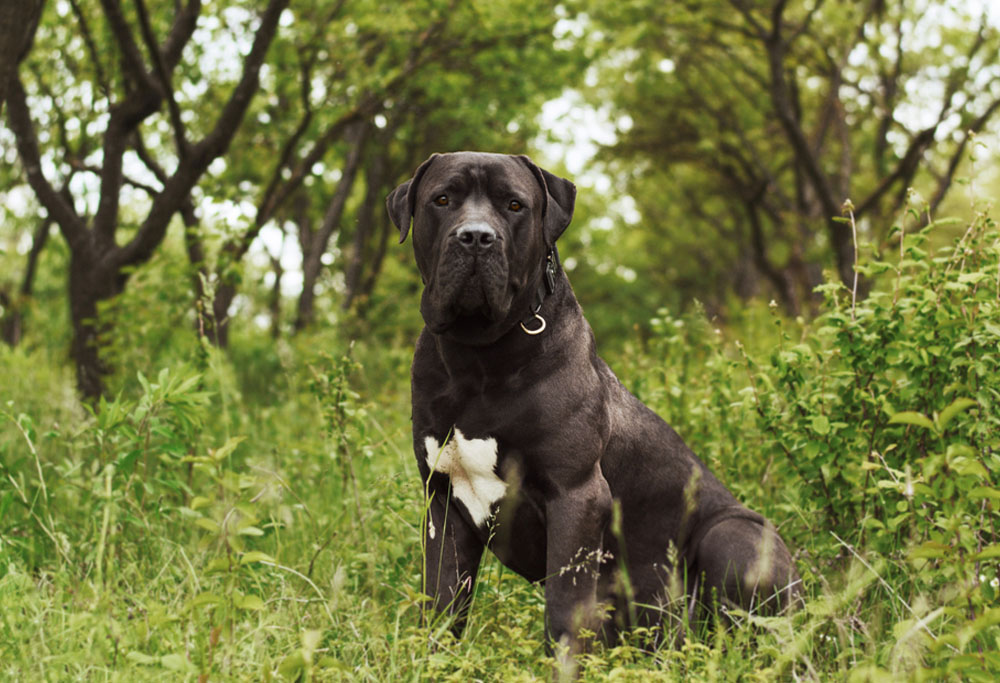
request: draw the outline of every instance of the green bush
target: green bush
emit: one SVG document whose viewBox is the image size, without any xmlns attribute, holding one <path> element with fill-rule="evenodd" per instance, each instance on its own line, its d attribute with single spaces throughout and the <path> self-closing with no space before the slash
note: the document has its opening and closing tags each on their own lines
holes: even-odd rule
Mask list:
<svg viewBox="0 0 1000 683">
<path fill-rule="evenodd" d="M 769 446 L 782 454 L 778 461 L 788 480 L 797 482 L 798 504 L 814 535 L 836 540 L 826 548 L 814 544 L 812 552 L 831 556 L 853 546 L 886 561 L 882 577 L 895 587 L 887 599 L 896 603 L 893 633 L 900 637 L 885 663 L 891 668 L 921 664 L 934 667 L 934 675 L 969 674 L 978 666 L 996 667 L 1000 660 L 995 624 L 1000 623 L 995 584 L 1000 546 L 996 531 L 1000 476 L 1000 263 L 996 223 L 981 213 L 954 244 L 930 254 L 926 244 L 935 224 L 901 237 L 899 261 L 875 260 L 861 269 L 862 275 L 877 276 L 884 285 L 860 302 L 841 286 L 824 286 L 827 308 L 798 340 L 785 332 L 764 367 L 746 358 L 758 427 Z"/>
</svg>

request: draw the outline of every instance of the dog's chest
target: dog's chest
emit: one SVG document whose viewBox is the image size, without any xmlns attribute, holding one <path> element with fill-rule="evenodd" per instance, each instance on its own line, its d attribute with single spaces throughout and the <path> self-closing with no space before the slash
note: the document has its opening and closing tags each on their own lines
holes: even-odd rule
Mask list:
<svg viewBox="0 0 1000 683">
<path fill-rule="evenodd" d="M 450 479 L 453 495 L 465 506 L 476 525 L 482 526 L 490 516 L 493 505 L 502 499 L 507 489 L 507 483 L 497 475 L 498 445 L 495 438 L 481 438 L 467 439 L 457 427 L 443 445 L 432 436 L 426 436 L 424 440 L 427 464 L 431 470 L 447 475 Z"/>
</svg>

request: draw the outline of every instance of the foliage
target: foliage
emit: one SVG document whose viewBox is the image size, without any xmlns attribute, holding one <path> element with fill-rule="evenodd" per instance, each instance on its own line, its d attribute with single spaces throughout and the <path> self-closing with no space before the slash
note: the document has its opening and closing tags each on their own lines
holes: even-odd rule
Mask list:
<svg viewBox="0 0 1000 683">
<path fill-rule="evenodd" d="M 983 11 L 965 3 L 890 0 L 857 7 L 841 2 L 732 1 L 665 4 L 643 0 L 609 3 L 571 2 L 593 16 L 583 41 L 596 56 L 585 93 L 616 133 L 602 151 L 603 165 L 638 206 L 643 230 L 624 224 L 615 231 L 637 245 L 623 255 L 623 262 L 663 289 L 681 289 L 685 300 L 698 296 L 715 309 L 726 303 L 729 294 L 774 298 L 792 315 L 815 310 L 814 287 L 823 281 L 822 269 L 835 266 L 838 278 L 849 285 L 853 276 L 851 230 L 833 220 L 846 197 L 854 198 L 860 233 L 877 244 L 885 243 L 892 216 L 903 208 L 910 186 L 927 195 L 935 215 L 961 171 L 977 133 L 996 129 L 996 113 L 1000 107 L 1000 34 Z"/>
<path fill-rule="evenodd" d="M 927 249 L 931 233 L 945 229 L 951 221 L 934 222 L 903 237 L 898 259 L 873 258 L 863 269 L 883 284 L 866 299 L 852 302 L 852 293 L 840 284 L 825 285 L 826 311 L 807 325 L 787 322 L 771 305 L 771 332 L 755 335 L 754 349 L 723 344 L 724 333 L 698 314 L 675 319 L 665 311 L 651 323 L 658 336 L 627 357 L 632 389 L 671 421 L 716 472 L 720 472 L 741 497 L 784 524 L 782 532 L 798 552 L 806 584 L 835 586 L 844 580 L 843 593 L 812 600 L 796 622 L 796 629 L 833 646 L 837 657 L 866 658 L 865 676 L 912 673 L 921 667 L 931 677 L 994 675 L 1000 665 L 996 561 L 1000 548 L 997 531 L 1000 478 L 998 411 L 1000 348 L 1000 250 L 996 222 L 981 212 L 954 243 L 937 250 Z M 859 648 L 856 627 L 887 638 Z M 840 610 L 852 604 L 861 626 L 840 624 Z M 794 657 L 811 657 L 796 644 Z M 908 218 L 919 225 L 921 218 L 912 211 Z"/>
<path fill-rule="evenodd" d="M 510 0 L 502 4 L 443 0 L 392 5 L 369 0 L 295 5 L 276 0 L 259 9 L 254 3 L 148 2 L 133 7 L 113 0 L 101 4 L 47 3 L 33 49 L 11 80 L 6 128 L 0 129 L 5 159 L 18 172 L 0 172 L 0 191 L 20 209 L 5 212 L 3 243 L 44 245 L 33 224 L 38 218 L 55 223 L 71 255 L 67 291 L 74 328 L 72 347 L 82 393 L 95 399 L 129 335 L 119 299 L 163 248 L 168 231 L 182 231 L 191 301 L 202 300 L 206 287 L 214 289 L 208 338 L 225 347 L 231 316 L 250 307 L 241 296 L 246 255 L 270 257 L 275 295 L 269 312 L 278 335 L 285 329 L 281 297 L 282 254 L 268 252 L 287 232 L 302 253 L 303 279 L 294 320 L 297 331 L 316 318 L 332 319 L 357 301 L 365 311 L 393 233 L 381 207 L 386 193 L 433 151 L 467 148 L 502 148 L 523 152 L 538 126 L 533 112 L 577 75 L 583 62 L 578 50 L 553 46 L 554 7 L 540 0 Z M 0 281 L 0 317 L 7 343 L 16 343 L 21 334 L 5 333 L 12 316 L 20 330 L 37 254 L 31 249 L 20 296 L 7 281 Z M 313 310 L 316 294 L 325 305 L 317 317 Z"/>
<path fill-rule="evenodd" d="M 338 3 L 293 3 L 283 17 L 233 145 L 201 176 L 155 249 L 119 273 L 127 285 L 94 313 L 110 391 L 89 410 L 79 406 L 67 357 L 71 327 L 65 300 L 73 253 L 57 233 L 30 196 L 12 129 L 0 128 L 0 305 L 28 321 L 19 345 L 0 350 L 0 679 L 535 680 L 553 676 L 543 637 L 543 593 L 488 557 L 483 563 L 466 634 L 456 641 L 445 624 L 421 621 L 421 493 L 411 448 L 408 366 L 419 327 L 419 276 L 380 209 L 384 194 L 431 152 L 465 148 L 527 152 L 540 130 L 539 106 L 587 73 L 588 93 L 617 126 L 620 144 L 604 151 L 606 179 L 582 181 L 573 227 L 560 242 L 561 255 L 605 355 L 629 389 L 666 418 L 740 499 L 779 525 L 807 585 L 805 608 L 780 619 L 734 614 L 735 623 L 652 651 L 641 631 L 581 657 L 582 680 L 996 679 L 1000 672 L 1000 544 L 996 530 L 1000 483 L 1000 233 L 987 211 L 975 206 L 971 222 L 932 220 L 939 199 L 995 99 L 995 33 L 950 2 L 956 24 L 938 24 L 922 3 L 871 2 L 865 19 L 848 2 L 570 3 L 346 0 Z M 95 218 L 110 109 L 133 92 L 106 10 L 120 5 L 140 45 L 132 60 L 151 60 L 145 27 L 162 40 L 182 8 L 202 10 L 171 85 L 180 120 L 165 102 L 137 127 L 125 148 L 120 212 L 106 227 L 125 244 L 137 236 L 163 181 L 139 156 L 149 152 L 169 174 L 180 164 L 175 131 L 200 139 L 207 135 L 240 75 L 215 58 L 219 49 L 246 54 L 260 3 L 47 2 L 35 48 L 19 68 L 48 181 L 66 190 L 81 221 Z M 813 192 L 793 189 L 804 171 L 770 94 L 752 75 L 773 77 L 755 22 L 784 36 L 784 75 L 797 80 L 801 126 L 814 129 L 823 110 L 836 118 L 817 154 L 834 186 L 872 192 L 892 180 L 867 214 L 834 221 Z M 788 318 L 777 277 L 764 287 L 779 303 L 736 301 L 733 283 L 833 261 L 829 233 L 861 234 L 861 273 L 872 291 L 855 298 L 849 281 L 801 292 L 804 317 Z M 320 253 L 315 326 L 292 333 L 273 237 L 299 238 L 302 253 L 339 193 L 342 211 Z M 902 166 L 922 130 L 912 128 L 916 110 L 932 110 L 934 144 Z M 228 349 L 213 348 L 207 336 L 231 317 Z M 911 181 L 930 195 L 929 209 L 904 190 Z M 903 39 L 935 25 L 941 41 Z M 952 107 L 926 105 L 954 85 Z M 357 180 L 340 190 L 355 151 Z M 747 202 L 760 214 L 758 244 Z M 886 86 L 899 65 L 895 95 Z"/>
<path fill-rule="evenodd" d="M 484 564 L 467 633 L 457 642 L 443 624 L 421 625 L 419 566 L 420 491 L 410 451 L 406 377 L 415 323 L 381 318 L 357 324 L 353 345 L 339 330 L 322 330 L 275 344 L 262 329 L 239 326 L 229 354 L 185 342 L 190 334 L 157 306 L 136 305 L 131 316 L 161 344 L 145 362 L 134 356 L 135 380 L 122 377 L 119 395 L 87 415 L 73 405 L 70 373 L 55 370 L 35 341 L 0 355 L 6 377 L 0 433 L 0 659 L 4 676 L 15 681 L 51 677 L 357 679 L 537 679 L 552 675 L 542 639 L 543 594 L 489 557 Z M 725 323 L 697 309 L 679 317 L 663 309 L 646 330 L 635 330 L 610 360 L 630 389 L 667 418 L 740 498 L 775 521 L 792 547 L 809 595 L 805 609 L 781 619 L 736 615 L 737 625 L 650 652 L 641 633 L 582 657 L 582 680 L 666 680 L 744 676 L 751 678 L 994 677 L 998 669 L 997 549 L 997 371 L 997 226 L 983 213 L 951 245 L 933 251 L 927 241 L 945 222 L 905 232 L 902 258 L 873 256 L 864 267 L 880 284 L 868 299 L 854 303 L 843 285 L 826 287 L 826 311 L 813 322 L 788 321 L 772 306 L 751 307 Z"/>
</svg>

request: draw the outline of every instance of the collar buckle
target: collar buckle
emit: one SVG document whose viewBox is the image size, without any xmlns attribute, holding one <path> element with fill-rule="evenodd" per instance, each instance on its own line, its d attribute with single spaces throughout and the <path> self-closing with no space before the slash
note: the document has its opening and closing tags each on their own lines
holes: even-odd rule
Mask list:
<svg viewBox="0 0 1000 683">
<path fill-rule="evenodd" d="M 528 322 L 538 321 L 540 326 L 532 330 L 522 321 L 520 325 L 524 332 L 533 336 L 541 333 L 546 327 L 546 321 L 538 314 L 545 299 L 554 293 L 559 266 L 558 252 L 554 244 L 547 252 L 542 281 L 539 284 L 534 305 L 531 311 L 532 315 Z"/>
<path fill-rule="evenodd" d="M 555 281 L 558 265 L 558 253 L 554 247 L 547 253 L 544 275 L 546 291 L 546 295 L 551 295 L 555 289 Z"/>
</svg>

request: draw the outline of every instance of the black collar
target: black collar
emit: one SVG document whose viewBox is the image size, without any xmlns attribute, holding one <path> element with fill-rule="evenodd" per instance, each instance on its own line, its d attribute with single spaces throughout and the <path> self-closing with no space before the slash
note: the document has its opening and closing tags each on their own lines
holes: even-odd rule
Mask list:
<svg viewBox="0 0 1000 683">
<path fill-rule="evenodd" d="M 553 294 L 560 265 L 557 248 L 554 244 L 546 254 L 543 276 L 538 285 L 530 317 L 520 323 L 522 330 L 529 335 L 538 335 L 546 329 L 546 321 L 539 313 L 542 305 L 547 297 Z"/>
</svg>

